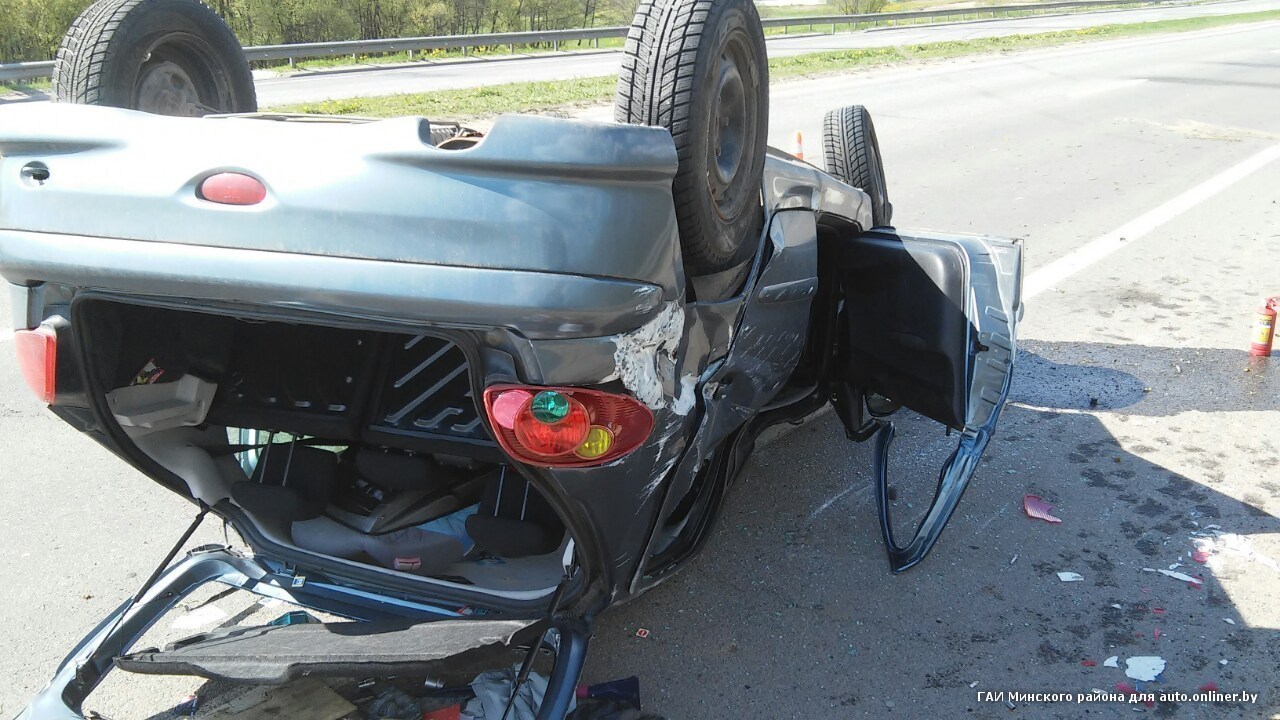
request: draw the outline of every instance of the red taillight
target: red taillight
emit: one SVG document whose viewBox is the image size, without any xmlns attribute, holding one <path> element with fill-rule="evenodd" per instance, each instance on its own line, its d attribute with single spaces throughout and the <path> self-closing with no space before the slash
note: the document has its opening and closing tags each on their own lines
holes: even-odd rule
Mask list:
<svg viewBox="0 0 1280 720">
<path fill-rule="evenodd" d="M 581 467 L 611 462 L 633 451 L 647 439 L 654 423 L 653 413 L 634 397 L 583 388 L 496 385 L 484 390 L 484 404 L 500 445 L 515 459 L 533 465 L 548 467 Z"/>
<path fill-rule="evenodd" d="M 43 326 L 30 330 L 19 330 L 14 333 L 14 342 L 20 369 L 28 386 L 43 403 L 50 404 L 54 402 L 56 387 L 56 368 L 57 342 L 55 329 L 47 326 Z"/>
<path fill-rule="evenodd" d="M 239 173 L 224 172 L 210 176 L 201 183 L 199 193 L 201 198 L 215 203 L 244 206 L 257 204 L 266 198 L 266 186 L 258 179 Z"/>
</svg>

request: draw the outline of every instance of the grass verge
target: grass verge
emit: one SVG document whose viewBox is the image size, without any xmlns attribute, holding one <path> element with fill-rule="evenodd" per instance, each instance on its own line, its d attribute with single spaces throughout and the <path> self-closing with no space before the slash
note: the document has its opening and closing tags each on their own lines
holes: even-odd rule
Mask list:
<svg viewBox="0 0 1280 720">
<path fill-rule="evenodd" d="M 1280 19 L 1280 10 L 1233 15 L 1178 19 L 1134 24 L 1119 24 L 1045 33 L 827 52 L 770 59 L 770 72 L 772 80 L 825 74 L 854 69 L 877 68 L 923 61 L 1054 46 L 1077 42 L 1199 30 L 1222 26 Z M 594 104 L 608 101 L 612 96 L 616 80 L 613 76 L 557 81 L 517 83 L 423 93 L 337 100 L 276 107 L 272 111 L 378 117 L 421 115 L 429 117 L 476 118 L 511 112 L 529 112 Z"/>
</svg>

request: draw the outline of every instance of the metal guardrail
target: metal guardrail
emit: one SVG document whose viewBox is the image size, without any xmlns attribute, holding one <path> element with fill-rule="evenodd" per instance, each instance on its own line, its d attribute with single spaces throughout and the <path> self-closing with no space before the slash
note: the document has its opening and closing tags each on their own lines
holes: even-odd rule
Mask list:
<svg viewBox="0 0 1280 720">
<path fill-rule="evenodd" d="M 249 61 L 287 60 L 292 64 L 294 59 L 401 52 L 415 52 L 446 49 L 461 49 L 466 53 L 470 48 L 508 45 L 513 51 L 515 46 L 543 45 L 559 51 L 561 43 L 590 41 L 597 44 L 599 39 L 627 37 L 628 26 L 522 32 L 361 40 L 246 47 L 243 52 Z M 945 19 L 1024 12 L 1029 13 L 1077 8 L 1098 8 L 1123 5 L 1162 4 L 1171 0 L 1072 0 L 1074 1 L 882 13 L 778 18 L 763 19 L 764 28 L 810 27 L 829 25 L 833 34 L 838 25 L 895 24 L 899 21 L 932 18 Z M 0 64 L 0 82 L 50 77 L 54 65 L 53 61 Z"/>
</svg>

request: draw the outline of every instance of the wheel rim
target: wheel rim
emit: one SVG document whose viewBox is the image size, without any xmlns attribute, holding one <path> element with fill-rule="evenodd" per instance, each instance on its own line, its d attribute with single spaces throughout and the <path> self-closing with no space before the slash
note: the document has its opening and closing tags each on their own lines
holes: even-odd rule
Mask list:
<svg viewBox="0 0 1280 720">
<path fill-rule="evenodd" d="M 721 218 L 731 220 L 740 213 L 754 189 L 747 186 L 752 164 L 757 122 L 752 87 L 744 79 L 744 71 L 749 72 L 749 53 L 746 39 L 742 33 L 734 33 L 727 40 L 717 57 L 712 91 L 715 101 L 710 109 L 707 165 L 708 169 L 708 188 L 716 211 Z"/>
<path fill-rule="evenodd" d="M 166 35 L 155 42 L 146 54 L 135 84 L 133 108 L 156 114 L 189 117 L 197 117 L 213 113 L 233 111 L 228 75 L 222 67 L 208 43 L 197 37 L 183 33 Z"/>
</svg>

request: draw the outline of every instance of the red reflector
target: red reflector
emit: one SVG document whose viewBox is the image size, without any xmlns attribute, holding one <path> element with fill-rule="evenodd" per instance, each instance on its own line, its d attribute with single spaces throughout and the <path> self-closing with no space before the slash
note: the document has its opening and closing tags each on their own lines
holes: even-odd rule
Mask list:
<svg viewBox="0 0 1280 720">
<path fill-rule="evenodd" d="M 56 332 L 50 327 L 42 326 L 32 330 L 20 330 L 15 332 L 14 339 L 20 370 L 28 386 L 43 403 L 52 404 L 55 396 L 56 382 Z"/>
<path fill-rule="evenodd" d="M 238 173 L 224 172 L 206 178 L 200 185 L 199 194 L 201 198 L 215 203 L 244 206 L 257 204 L 266 197 L 266 188 L 262 182 L 250 176 Z"/>
<path fill-rule="evenodd" d="M 582 467 L 609 463 L 632 452 L 648 438 L 654 423 L 654 416 L 650 409 L 631 396 L 585 388 L 494 385 L 484 391 L 484 406 L 499 444 L 514 459 L 532 465 L 547 467 Z M 554 401 L 535 408 L 538 396 Z"/>
</svg>

